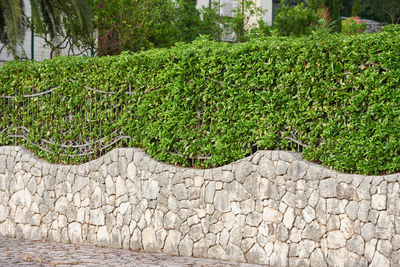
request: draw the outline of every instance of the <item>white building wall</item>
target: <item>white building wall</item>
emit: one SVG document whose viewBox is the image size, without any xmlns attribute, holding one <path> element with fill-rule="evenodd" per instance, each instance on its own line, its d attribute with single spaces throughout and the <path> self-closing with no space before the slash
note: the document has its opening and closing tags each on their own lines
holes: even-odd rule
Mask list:
<svg viewBox="0 0 400 267">
<path fill-rule="evenodd" d="M 210 2 L 214 2 L 218 3 L 221 7 L 220 10 L 220 14 L 223 15 L 228 16 L 232 16 L 232 10 L 237 8 L 238 7 L 241 0 L 198 0 L 197 3 L 197 8 L 208 7 Z M 254 0 L 257 6 L 262 8 L 267 11 L 266 12 L 263 17 L 263 19 L 268 25 L 272 25 L 273 11 L 273 0 Z M 258 18 L 254 18 L 249 22 L 252 24 L 258 20 Z"/>
<path fill-rule="evenodd" d="M 203 7 L 209 7 L 209 0 L 197 0 L 197 6 L 195 6 L 199 9 L 201 9 Z"/>
<path fill-rule="evenodd" d="M 273 16 L 273 0 L 257 0 L 258 2 L 258 6 L 259 6 L 265 10 L 266 10 L 266 12 L 263 17 L 263 21 L 265 21 L 268 25 L 272 26 Z"/>
</svg>

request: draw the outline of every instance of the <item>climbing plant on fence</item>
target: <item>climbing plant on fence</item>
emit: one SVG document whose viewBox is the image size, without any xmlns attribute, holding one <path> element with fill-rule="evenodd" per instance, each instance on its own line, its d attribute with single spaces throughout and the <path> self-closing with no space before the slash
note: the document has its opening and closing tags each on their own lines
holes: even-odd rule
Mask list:
<svg viewBox="0 0 400 267">
<path fill-rule="evenodd" d="M 81 162 L 98 156 L 114 146 L 141 147 L 156 159 L 186 166 L 210 167 L 222 165 L 244 157 L 259 149 L 301 150 L 306 159 L 318 162 L 341 171 L 374 174 L 400 171 L 400 28 L 391 26 L 381 33 L 355 36 L 335 35 L 314 36 L 301 38 L 275 38 L 255 39 L 243 44 L 228 44 L 199 39 L 190 44 L 180 44 L 170 49 L 157 49 L 134 54 L 97 58 L 58 58 L 41 62 L 10 63 L 0 69 L 0 101 L 3 101 L 0 111 L 0 145 L 20 144 L 34 151 L 38 156 L 54 162 Z"/>
</svg>

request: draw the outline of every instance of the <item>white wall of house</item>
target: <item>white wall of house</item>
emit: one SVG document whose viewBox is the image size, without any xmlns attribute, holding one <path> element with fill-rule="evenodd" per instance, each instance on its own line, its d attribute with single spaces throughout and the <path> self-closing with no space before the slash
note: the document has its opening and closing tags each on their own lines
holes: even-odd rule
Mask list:
<svg viewBox="0 0 400 267">
<path fill-rule="evenodd" d="M 232 10 L 236 9 L 238 6 L 240 2 L 240 0 L 198 0 L 197 3 L 197 8 L 208 7 L 210 3 L 211 2 L 215 2 L 217 3 L 221 6 L 220 10 L 220 14 L 223 15 L 228 16 L 232 16 Z M 267 11 L 266 12 L 263 17 L 263 19 L 268 25 L 272 25 L 273 11 L 273 0 L 254 0 L 257 6 L 262 8 Z M 254 23 L 259 18 L 253 18 L 250 23 Z"/>
<path fill-rule="evenodd" d="M 268 25 L 272 26 L 273 16 L 273 0 L 257 0 L 257 5 L 266 10 L 266 12 L 263 17 L 263 19 Z"/>
</svg>

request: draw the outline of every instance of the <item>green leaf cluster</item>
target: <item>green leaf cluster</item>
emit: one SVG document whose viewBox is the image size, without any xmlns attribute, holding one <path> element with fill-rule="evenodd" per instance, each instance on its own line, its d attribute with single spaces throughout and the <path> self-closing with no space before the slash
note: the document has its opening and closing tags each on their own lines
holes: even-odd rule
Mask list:
<svg viewBox="0 0 400 267">
<path fill-rule="evenodd" d="M 366 29 L 366 25 L 364 21 L 363 21 L 359 24 L 352 18 L 348 18 L 343 21 L 342 22 L 342 31 L 343 33 L 352 34 L 358 34 L 364 32 Z"/>
<path fill-rule="evenodd" d="M 274 20 L 273 33 L 279 36 L 299 36 L 308 35 L 312 34 L 313 27 L 317 25 L 318 21 L 318 17 L 316 11 L 309 7 L 304 7 L 303 2 L 293 7 L 289 5 L 283 0 L 281 0 L 280 7 L 277 12 L 277 15 Z"/>
<path fill-rule="evenodd" d="M 216 40 L 220 40 L 222 33 L 221 23 L 225 20 L 218 13 L 218 6 L 214 5 L 198 10 L 196 7 L 197 0 L 179 0 L 175 1 L 155 0 L 109 0 L 105 1 L 101 0 L 92 0 L 92 5 L 96 15 L 96 22 L 99 33 L 99 55 L 115 55 L 125 51 L 130 51 L 135 52 L 152 48 L 169 47 L 178 42 L 190 42 L 202 35 L 208 35 Z"/>
<path fill-rule="evenodd" d="M 48 146 L 50 152 L 44 152 L 22 139 L 19 143 L 31 149 L 39 156 L 51 161 L 65 161 L 58 144 L 95 141 L 105 136 L 104 145 L 110 144 L 118 135 L 131 136 L 128 146 L 142 148 L 158 160 L 186 166 L 210 167 L 223 165 L 249 155 L 258 149 L 296 150 L 300 147 L 305 158 L 342 171 L 365 174 L 377 174 L 392 173 L 400 170 L 400 32 L 399 28 L 392 27 L 384 32 L 367 35 L 345 35 L 341 34 L 295 38 L 277 37 L 256 38 L 244 43 L 234 44 L 220 43 L 201 38 L 189 44 L 179 44 L 169 49 L 155 49 L 133 54 L 124 53 L 118 56 L 95 58 L 58 58 L 41 62 L 21 62 L 7 64 L 0 69 L 0 96 L 39 93 L 57 87 L 50 95 L 29 99 L 20 97 L 3 101 L 0 111 L 0 130 L 9 127 L 12 134 L 18 132 L 17 125 L 29 128 L 28 141 L 38 142 L 42 139 L 51 140 L 57 144 Z M 3 132 L 0 136 L 0 145 L 12 144 L 12 140 Z M 116 94 L 96 93 L 88 88 L 111 92 Z"/>
</svg>

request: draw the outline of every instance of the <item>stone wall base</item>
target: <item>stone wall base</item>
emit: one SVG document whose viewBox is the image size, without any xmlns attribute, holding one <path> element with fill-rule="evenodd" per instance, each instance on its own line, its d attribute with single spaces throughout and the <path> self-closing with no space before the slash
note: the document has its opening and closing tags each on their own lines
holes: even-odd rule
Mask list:
<svg viewBox="0 0 400 267">
<path fill-rule="evenodd" d="M 100 158 L 78 166 L 55 165 L 37 159 L 21 147 L 0 147 L 0 235 L 29 239 L 37 239 L 78 244 L 85 244 L 186 256 L 191 256 L 279 266 L 400 266 L 400 187 L 398 174 L 383 176 L 368 176 L 344 174 L 304 161 L 299 154 L 282 151 L 260 151 L 249 157 L 225 166 L 207 170 L 182 168 L 158 162 L 152 159 L 141 150 L 132 148 L 116 149 Z"/>
</svg>

